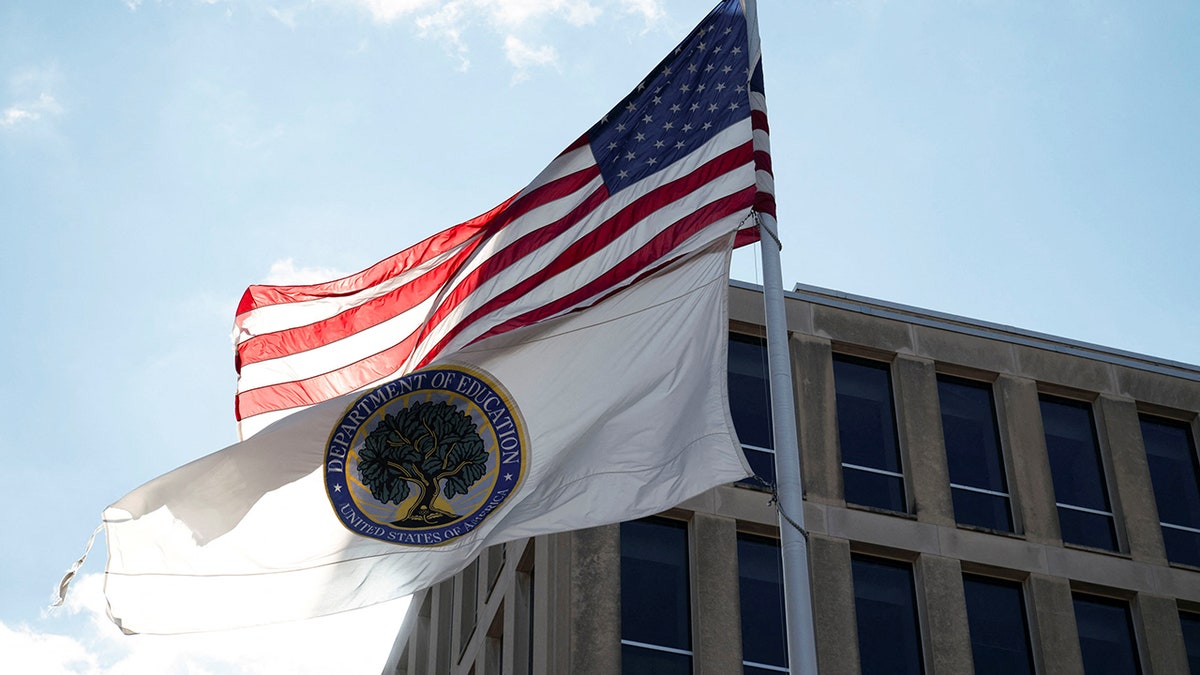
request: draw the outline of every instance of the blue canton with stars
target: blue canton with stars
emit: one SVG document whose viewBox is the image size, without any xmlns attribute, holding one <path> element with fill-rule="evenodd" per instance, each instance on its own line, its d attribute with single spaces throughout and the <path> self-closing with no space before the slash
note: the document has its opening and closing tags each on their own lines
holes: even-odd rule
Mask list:
<svg viewBox="0 0 1200 675">
<path fill-rule="evenodd" d="M 738 0 L 728 0 L 717 7 L 637 88 L 589 131 L 590 146 L 611 195 L 681 159 L 725 129 L 750 115 L 748 88 L 750 77 L 746 22 Z"/>
</svg>

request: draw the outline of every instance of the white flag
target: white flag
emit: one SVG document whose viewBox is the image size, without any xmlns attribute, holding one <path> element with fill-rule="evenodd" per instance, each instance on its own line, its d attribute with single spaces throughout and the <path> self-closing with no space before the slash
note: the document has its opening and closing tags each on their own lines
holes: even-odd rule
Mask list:
<svg viewBox="0 0 1200 675">
<path fill-rule="evenodd" d="M 729 221 L 725 235 L 666 268 L 590 308 L 484 340 L 390 384 L 316 405 L 286 418 L 248 440 L 180 468 L 139 488 L 103 512 L 110 552 L 105 588 L 112 619 L 130 633 L 180 633 L 268 623 L 329 614 L 403 596 L 453 575 L 488 545 L 522 537 L 611 523 L 659 512 L 714 486 L 742 479 L 749 474 L 735 437 L 726 399 L 727 273 L 736 222 Z M 436 498 L 425 500 L 421 485 L 435 477 Z M 419 410 L 437 410 L 417 420 Z"/>
</svg>

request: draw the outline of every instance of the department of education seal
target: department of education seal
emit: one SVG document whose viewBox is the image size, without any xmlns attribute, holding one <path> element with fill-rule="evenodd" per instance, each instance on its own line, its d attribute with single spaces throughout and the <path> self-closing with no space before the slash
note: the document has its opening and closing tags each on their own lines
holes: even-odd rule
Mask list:
<svg viewBox="0 0 1200 675">
<path fill-rule="evenodd" d="M 327 494 L 338 518 L 353 533 L 393 543 L 426 546 L 443 544 L 476 528 L 514 493 L 525 475 L 527 442 L 524 421 L 508 393 L 487 373 L 462 366 L 445 365 L 404 376 L 365 392 L 349 406 L 333 430 L 326 448 L 324 469 Z"/>
</svg>

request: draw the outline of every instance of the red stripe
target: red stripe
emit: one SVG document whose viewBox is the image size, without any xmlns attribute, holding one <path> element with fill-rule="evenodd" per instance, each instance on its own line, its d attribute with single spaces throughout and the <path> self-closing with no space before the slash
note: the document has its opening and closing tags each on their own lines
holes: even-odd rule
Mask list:
<svg viewBox="0 0 1200 675">
<path fill-rule="evenodd" d="M 349 295 L 372 287 L 397 275 L 421 262 L 450 250 L 474 236 L 497 214 L 513 202 L 511 198 L 489 212 L 442 231 L 405 250 L 393 255 L 358 273 L 320 284 L 287 286 L 253 285 L 246 290 L 237 310 L 238 317 L 249 311 L 267 306 L 324 298 Z"/>
<path fill-rule="evenodd" d="M 473 340 L 472 343 L 519 328 L 543 321 L 594 297 L 606 295 L 630 277 L 639 276 L 641 272 L 655 266 L 668 263 L 667 256 L 686 240 L 715 221 L 738 212 L 749 207 L 756 191 L 754 187 L 748 187 L 739 192 L 706 205 L 699 210 L 681 219 L 667 229 L 661 232 L 627 258 L 592 281 L 561 298 L 499 324 Z"/>
<path fill-rule="evenodd" d="M 503 270 L 533 253 L 567 228 L 586 217 L 599 203 L 594 193 L 586 200 L 587 210 L 577 209 L 566 217 L 524 236 L 495 255 L 460 283 L 438 308 L 421 330 L 420 337 L 410 336 L 395 346 L 334 371 L 300 381 L 265 387 L 240 393 L 237 407 L 240 419 L 271 411 L 314 404 L 359 388 L 396 372 L 419 342 L 441 321 L 469 297 L 471 292 Z M 688 175 L 655 189 L 627 207 L 570 247 L 549 267 L 486 303 L 454 326 L 422 360 L 423 365 L 436 358 L 449 341 L 473 323 L 498 308 L 513 302 L 530 289 L 568 268 L 609 243 L 646 216 L 710 182 L 715 178 L 752 161 L 752 143 L 748 142 L 711 160 Z M 623 270 L 605 272 L 606 279 L 624 278 L 633 272 Z M 594 294 L 603 291 L 604 282 L 593 282 L 584 293 Z M 736 196 L 749 200 L 754 193 L 753 187 L 737 192 Z M 710 221 L 694 220 L 703 226 Z M 746 208 L 750 204 L 745 203 L 737 208 Z M 723 203 L 731 198 L 724 198 L 717 203 Z M 487 332 L 493 335 L 494 327 Z"/>
<path fill-rule="evenodd" d="M 236 365 L 239 373 L 243 366 L 274 358 L 279 358 L 329 344 L 381 323 L 418 304 L 443 287 L 486 239 L 482 237 L 433 271 L 402 287 L 331 317 L 314 323 L 252 337 L 239 344 L 236 351 Z M 489 211 L 492 222 L 480 224 L 489 231 L 498 231 L 526 212 L 568 195 L 589 183 L 596 176 L 596 169 L 589 168 L 549 182 L 517 200 L 506 202 L 504 212 Z M 468 222 L 476 223 L 478 218 Z"/>
<path fill-rule="evenodd" d="M 330 344 L 382 323 L 420 304 L 442 288 L 448 281 L 475 252 L 484 239 L 480 238 L 425 274 L 385 294 L 326 319 L 305 325 L 252 337 L 238 344 L 235 353 L 236 370 L 240 373 L 243 366 L 295 354 Z"/>
<path fill-rule="evenodd" d="M 755 130 L 762 131 L 769 134 L 769 127 L 767 115 L 765 111 L 758 109 L 752 109 L 751 116 L 752 129 Z"/>
<path fill-rule="evenodd" d="M 686 176 L 658 187 L 639 198 L 566 249 L 552 264 L 538 271 L 511 288 L 483 304 L 461 321 L 457 322 L 417 366 L 422 367 L 438 355 L 451 340 L 472 324 L 501 307 L 511 304 L 552 277 L 576 265 L 615 240 L 658 210 L 704 186 L 716 178 L 747 163 L 752 153 L 752 144 L 748 142 L 714 158 Z M 443 305 L 431 320 L 429 326 L 436 326 L 454 307 Z"/>
</svg>

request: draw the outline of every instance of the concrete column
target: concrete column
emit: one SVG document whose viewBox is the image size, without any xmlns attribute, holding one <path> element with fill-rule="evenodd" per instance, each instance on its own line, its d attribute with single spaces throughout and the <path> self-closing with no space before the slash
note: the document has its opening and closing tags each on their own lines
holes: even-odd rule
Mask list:
<svg viewBox="0 0 1200 675">
<path fill-rule="evenodd" d="M 1002 374 L 996 382 L 996 391 L 1001 440 L 1006 453 L 1010 475 L 1010 491 L 1015 505 L 1014 512 L 1018 519 L 1018 532 L 1022 532 L 1030 542 L 1061 546 L 1061 531 L 1059 525 L 1052 478 L 1041 419 L 1036 381 Z"/>
<path fill-rule="evenodd" d="M 936 374 L 932 360 L 901 356 L 895 359 L 893 368 L 898 429 L 902 448 L 906 455 L 905 471 L 914 511 L 920 521 L 940 525 L 953 526 L 955 522 L 937 392 Z"/>
<path fill-rule="evenodd" d="M 571 602 L 569 571 L 570 545 L 573 532 L 544 535 L 537 537 L 534 552 L 535 563 L 534 592 L 534 641 L 533 670 L 536 675 L 554 675 L 570 671 L 570 628 L 561 618 L 571 616 Z M 433 670 L 429 672 L 445 672 Z"/>
<path fill-rule="evenodd" d="M 922 612 L 922 632 L 930 665 L 926 671 L 936 674 L 959 675 L 969 675 L 974 672 L 967 613 L 960 563 L 957 559 L 925 554 L 919 557 L 916 566 L 916 578 L 919 585 L 919 595 Z"/>
<path fill-rule="evenodd" d="M 1141 656 L 1143 665 L 1148 667 L 1150 675 L 1188 672 L 1189 668 L 1178 608 L 1174 598 L 1153 595 L 1142 593 L 1137 596 L 1134 604 L 1136 612 L 1140 617 Z"/>
<path fill-rule="evenodd" d="M 607 675 L 620 672 L 621 664 L 620 625 L 620 527 L 618 523 L 575 531 L 565 536 L 571 537 L 570 571 L 569 636 L 570 647 L 569 672 L 584 675 L 590 674 Z"/>
<path fill-rule="evenodd" d="M 819 670 L 822 675 L 858 675 L 860 668 L 855 603 L 849 543 L 845 540 L 810 534 L 809 541 L 814 609 L 816 647 Z"/>
<path fill-rule="evenodd" d="M 1134 560 L 1165 564 L 1166 556 L 1159 518 L 1136 406 L 1132 400 L 1113 398 L 1102 394 L 1096 405 L 1101 447 L 1109 459 L 1109 488 L 1118 530 Z"/>
<path fill-rule="evenodd" d="M 1083 675 L 1083 667 L 1070 585 L 1066 579 L 1037 574 L 1032 574 L 1027 582 L 1031 628 L 1034 638 L 1034 650 L 1039 672 L 1060 675 Z"/>
<path fill-rule="evenodd" d="M 691 522 L 689 541 L 694 660 L 692 672 L 696 675 L 719 675 L 741 672 L 742 650 L 740 628 L 740 592 L 738 582 L 736 521 L 732 518 L 696 512 Z"/>
<path fill-rule="evenodd" d="M 798 431 L 805 497 L 814 502 L 843 505 L 844 497 L 836 415 L 836 396 L 834 386 L 831 345 L 829 340 L 793 333 L 790 341 L 796 394 Z"/>
</svg>

